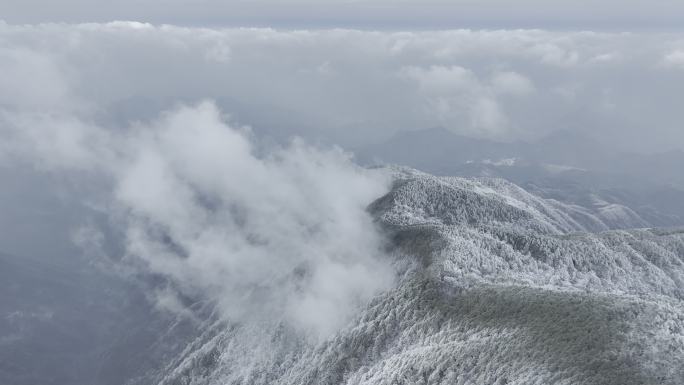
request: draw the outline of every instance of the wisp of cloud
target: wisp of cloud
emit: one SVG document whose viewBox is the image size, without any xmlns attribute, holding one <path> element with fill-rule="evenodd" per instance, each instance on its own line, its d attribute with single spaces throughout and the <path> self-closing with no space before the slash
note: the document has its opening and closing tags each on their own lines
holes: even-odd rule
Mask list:
<svg viewBox="0 0 684 385">
<path fill-rule="evenodd" d="M 214 301 L 224 318 L 238 321 L 283 320 L 315 337 L 326 337 L 348 321 L 354 309 L 391 284 L 393 273 L 382 253 L 382 240 L 366 210 L 367 205 L 386 191 L 388 179 L 380 172 L 360 168 L 339 148 L 320 150 L 295 139 L 288 146 L 257 150 L 249 129 L 231 127 L 213 102 L 203 102 L 193 106 L 180 106 L 147 123 L 138 123 L 124 130 L 106 129 L 77 120 L 54 120 L 22 117 L 5 126 L 5 138 L 12 138 L 16 155 L 35 160 L 37 165 L 55 172 L 76 172 L 85 177 L 105 178 L 112 189 L 108 196 L 107 210 L 125 235 L 125 261 L 165 278 L 169 284 L 159 297 L 161 306 L 179 310 L 175 294 Z"/>
</svg>

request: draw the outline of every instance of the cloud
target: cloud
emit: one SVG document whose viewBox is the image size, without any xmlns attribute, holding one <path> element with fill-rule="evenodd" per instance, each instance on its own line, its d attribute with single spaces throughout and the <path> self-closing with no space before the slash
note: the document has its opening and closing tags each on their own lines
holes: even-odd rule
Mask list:
<svg viewBox="0 0 684 385">
<path fill-rule="evenodd" d="M 262 158 L 255 156 L 247 132 L 233 129 L 224 124 L 213 104 L 204 103 L 194 108 L 182 108 L 170 113 L 135 139 L 124 167 L 117 171 L 119 182 L 115 195 L 134 217 L 129 230 L 129 250 L 147 261 L 153 271 L 162 272 L 188 288 L 211 292 L 231 317 L 256 314 L 260 309 L 284 307 L 283 311 L 297 322 L 325 334 L 344 323 L 358 301 L 367 300 L 391 282 L 391 271 L 382 263 L 380 238 L 364 208 L 387 189 L 382 177 L 354 166 L 341 150 L 322 152 L 297 141 Z"/>
<path fill-rule="evenodd" d="M 21 46 L 0 49 L 0 88 L 7 91 L 0 93 L 0 103 L 4 108 L 21 109 L 29 108 L 50 109 L 57 106 L 67 108 L 72 98 L 69 94 L 69 86 L 60 68 L 58 68 L 54 60 L 49 54 L 25 48 Z"/>
<path fill-rule="evenodd" d="M 548 64 L 561 67 L 572 67 L 578 64 L 580 59 L 580 56 L 578 52 L 574 50 L 567 50 L 558 45 L 547 42 L 542 42 L 532 47 L 533 52 L 540 56 L 542 62 Z"/>
<path fill-rule="evenodd" d="M 75 117 L 68 115 L 58 115 L 36 112 L 36 113 L 0 111 L 0 124 L 4 125 L 0 132 L 0 136 L 5 144 L 4 153 L 21 157 L 30 154 L 27 159 L 40 169 L 49 170 L 57 170 L 66 168 L 84 170 L 98 170 L 104 163 L 108 162 L 111 155 L 107 145 L 111 139 L 107 131 L 103 130 L 93 130 L 91 126 Z"/>
<path fill-rule="evenodd" d="M 524 96 L 534 92 L 535 88 L 531 81 L 524 76 L 513 71 L 504 71 L 502 72 L 497 72 L 492 76 L 491 83 L 495 93 L 507 94 L 520 96 Z"/>
<path fill-rule="evenodd" d="M 679 68 L 684 69 L 684 50 L 675 50 L 670 52 L 665 55 L 663 59 L 663 63 L 666 67 Z"/>
<path fill-rule="evenodd" d="M 494 98 L 494 93 L 483 85 L 477 77 L 471 71 L 459 66 L 431 66 L 427 68 L 415 67 L 404 67 L 399 72 L 400 76 L 417 84 L 419 93 L 426 98 L 425 103 L 426 112 L 439 118 L 440 124 L 449 127 L 470 127 L 481 136 L 495 136 L 505 129 L 505 118 Z M 497 84 L 496 87 L 501 89 L 510 88 L 510 84 Z"/>
<path fill-rule="evenodd" d="M 109 180 L 112 192 L 103 192 L 109 201 L 107 208 L 110 217 L 125 235 L 126 260 L 168 280 L 171 286 L 158 291 L 159 306 L 168 309 L 179 309 L 181 301 L 172 294 L 214 300 L 227 319 L 247 321 L 283 319 L 315 336 L 327 336 L 348 321 L 355 308 L 392 284 L 392 271 L 382 252 L 382 240 L 365 208 L 388 189 L 387 178 L 380 172 L 358 168 L 341 149 L 318 150 L 297 139 L 287 146 L 262 149 L 263 155 L 258 155 L 249 129 L 229 126 L 213 102 L 202 102 L 192 106 L 180 106 L 165 112 L 157 119 L 114 130 L 74 120 L 45 119 L 41 116 L 4 126 L 3 132 L 12 131 L 15 148 L 13 156 L 34 161 L 41 167 L 54 173 L 80 172 L 81 181 L 96 178 Z M 94 233 L 80 232 L 81 243 L 97 244 L 102 239 L 82 239 Z"/>
<path fill-rule="evenodd" d="M 455 92 L 463 92 L 479 86 L 478 81 L 474 76 L 472 72 L 460 66 L 432 66 L 428 68 L 410 67 L 402 69 L 401 73 L 408 78 L 415 80 L 423 92 L 434 95 L 449 95 Z"/>
<path fill-rule="evenodd" d="M 596 55 L 589 60 L 593 63 L 609 63 L 614 62 L 620 60 L 620 54 L 613 52 L 609 52 L 605 53 L 601 53 Z"/>
<path fill-rule="evenodd" d="M 316 141 L 354 147 L 380 141 L 398 131 L 442 126 L 461 134 L 505 140 L 533 139 L 558 128 L 572 114 L 580 114 L 598 135 L 628 141 L 641 126 L 658 131 L 647 139 L 622 143 L 640 150 L 664 149 L 683 142 L 677 126 L 683 117 L 680 110 L 671 108 L 674 90 L 656 85 L 680 82 L 675 72 L 665 70 L 664 62 L 677 66 L 677 51 L 672 49 L 682 37 L 676 34 L 638 34 L 542 31 L 538 30 L 388 32 L 344 30 L 278 30 L 259 28 L 194 28 L 127 22 L 101 24 L 0 25 L 3 44 L 0 48 L 0 104 L 5 114 L 31 110 L 65 118 L 70 116 L 105 127 L 126 125 L 129 121 L 148 120 L 178 102 L 195 103 L 206 98 L 215 100 L 221 109 L 231 112 L 234 122 L 248 124 L 258 133 L 282 141 L 295 134 Z M 642 107 L 601 110 L 603 89 L 612 89 L 615 105 Z M 577 92 L 572 98 L 563 96 L 555 90 L 574 88 Z M 622 131 L 633 130 L 627 135 L 615 135 L 618 125 Z"/>
<path fill-rule="evenodd" d="M 507 135 L 509 121 L 501 106 L 504 96 L 524 97 L 534 92 L 535 88 L 531 81 L 524 76 L 513 71 L 498 71 L 492 74 L 489 79 L 481 79 L 472 71 L 459 66 L 431 66 L 426 68 L 411 66 L 402 68 L 398 73 L 401 77 L 417 84 L 419 93 L 426 98 L 425 103 L 426 113 L 440 118 L 440 124 L 457 132 L 478 136 L 499 138 Z"/>
</svg>

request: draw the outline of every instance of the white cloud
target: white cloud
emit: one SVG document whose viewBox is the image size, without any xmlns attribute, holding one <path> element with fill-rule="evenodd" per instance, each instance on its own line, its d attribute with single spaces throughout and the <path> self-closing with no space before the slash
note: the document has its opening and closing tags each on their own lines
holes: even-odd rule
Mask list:
<svg viewBox="0 0 684 385">
<path fill-rule="evenodd" d="M 364 207 L 386 190 L 383 178 L 353 166 L 340 150 L 320 151 L 297 141 L 262 158 L 255 156 L 247 131 L 230 128 L 221 119 L 213 104 L 204 103 L 192 108 L 183 107 L 167 114 L 154 125 L 136 128 L 139 133 L 128 140 L 125 159 L 115 171 L 117 181 L 116 198 L 130 213 L 128 235 L 128 251 L 146 260 L 152 271 L 168 275 L 185 291 L 198 291 L 217 300 L 228 316 L 233 318 L 287 316 L 298 326 L 326 335 L 345 323 L 356 305 L 368 299 L 391 283 L 391 271 L 381 259 L 381 241 Z"/>
<path fill-rule="evenodd" d="M 597 130 L 604 130 L 607 119 L 618 125 L 631 120 L 633 127 L 657 127 L 660 133 L 631 145 L 657 147 L 683 142 L 672 136 L 684 116 L 668 107 L 674 96 L 670 90 L 655 85 L 679 81 L 671 71 L 663 71 L 663 62 L 676 67 L 678 51 L 670 49 L 682 38 L 675 34 L 622 34 L 525 30 L 476 31 L 376 32 L 346 30 L 284 31 L 269 29 L 226 29 L 190 28 L 127 22 L 73 25 L 53 24 L 18 26 L 0 25 L 3 45 L 0 49 L 0 105 L 5 112 L 32 111 L 75 117 L 105 126 L 120 125 L 132 120 L 147 119 L 179 102 L 195 102 L 210 97 L 239 121 L 281 139 L 294 133 L 345 145 L 361 145 L 387 137 L 395 131 L 444 126 L 460 134 L 510 140 L 540 136 L 554 129 L 570 114 L 581 113 L 587 122 L 597 121 Z M 602 103 L 601 89 L 613 88 L 616 105 L 642 105 L 646 108 L 612 109 L 608 118 L 592 108 Z M 558 96 L 557 90 L 570 84 L 583 84 L 582 93 L 571 98 Z M 488 118 L 475 111 L 492 111 Z"/>
<path fill-rule="evenodd" d="M 87 124 L 73 116 L 35 112 L 36 113 L 0 111 L 0 137 L 6 145 L 5 152 L 16 156 L 31 155 L 30 159 L 34 165 L 41 169 L 50 170 L 65 168 L 84 170 L 90 170 L 97 169 L 110 160 L 108 146 L 111 139 L 106 131 L 100 130 L 94 130 Z"/>
<path fill-rule="evenodd" d="M 59 174 L 83 171 L 81 181 L 104 177 L 112 187 L 108 212 L 126 235 L 126 249 L 130 262 L 143 261 L 148 272 L 167 277 L 181 294 L 212 299 L 229 319 L 248 320 L 275 318 L 290 320 L 293 326 L 301 327 L 314 335 L 326 336 L 348 321 L 355 308 L 392 283 L 392 270 L 383 258 L 381 238 L 364 208 L 387 190 L 387 182 L 383 174 L 362 169 L 352 164 L 348 155 L 339 149 L 321 150 L 308 146 L 299 140 L 285 147 L 273 148 L 262 156 L 256 156 L 249 129 L 229 126 L 213 103 L 204 102 L 192 107 L 181 106 L 148 123 L 138 123 L 126 129 L 107 129 L 75 120 L 45 119 L 41 116 L 2 128 L 13 140 L 15 157 L 36 160 L 39 166 Z M 161 308 L 180 308 L 166 288 L 158 293 Z M 80 242 L 98 244 L 99 239 L 89 242 L 81 232 Z"/>
<path fill-rule="evenodd" d="M 601 53 L 596 55 L 590 59 L 590 62 L 595 63 L 609 63 L 614 62 L 620 59 L 620 54 L 613 52 L 609 52 L 607 53 Z"/>
<path fill-rule="evenodd" d="M 535 88 L 530 80 L 524 76 L 512 71 L 506 71 L 502 72 L 497 72 L 492 76 L 491 83 L 495 93 L 499 93 L 523 96 L 534 92 Z"/>
<path fill-rule="evenodd" d="M 62 70 L 58 66 L 53 57 L 48 53 L 25 48 L 20 45 L 0 49 L 0 89 L 5 91 L 0 93 L 0 104 L 5 108 L 21 109 L 34 108 L 43 110 L 57 107 L 68 108 L 73 99 L 69 92 L 69 85 Z"/>
<path fill-rule="evenodd" d="M 663 64 L 668 67 L 679 68 L 684 69 L 684 50 L 675 50 L 668 53 L 664 56 L 663 60 Z"/>
<path fill-rule="evenodd" d="M 441 124 L 458 132 L 476 136 L 495 137 L 506 137 L 509 121 L 501 106 L 501 97 L 506 96 L 524 97 L 535 91 L 534 85 L 528 78 L 513 71 L 496 71 L 487 82 L 480 80 L 471 70 L 458 66 L 432 66 L 425 68 L 411 66 L 403 68 L 399 72 L 402 77 L 417 84 L 420 93 L 426 97 L 426 113 L 439 118 Z"/>
<path fill-rule="evenodd" d="M 561 67 L 571 67 L 577 65 L 580 60 L 580 54 L 574 50 L 569 50 L 559 46 L 551 42 L 543 42 L 532 47 L 532 52 L 538 55 L 543 63 L 549 64 Z"/>
<path fill-rule="evenodd" d="M 472 72 L 460 66 L 452 66 L 448 67 L 442 66 L 432 66 L 428 68 L 410 67 L 401 69 L 401 74 L 417 82 L 421 90 L 427 94 L 432 95 L 450 95 L 461 92 L 466 92 L 474 88 L 479 87 L 479 82 Z"/>
<path fill-rule="evenodd" d="M 479 79 L 469 70 L 459 66 L 432 66 L 425 68 L 411 66 L 403 68 L 399 71 L 400 76 L 417 84 L 419 93 L 426 98 L 425 102 L 426 114 L 436 116 L 441 124 L 448 127 L 470 127 L 484 136 L 501 128 L 501 124 L 504 120 L 495 102 L 491 98 L 487 89 L 481 84 Z"/>
<path fill-rule="evenodd" d="M 487 132 L 493 137 L 498 137 L 506 128 L 507 123 L 507 118 L 501 110 L 499 105 L 494 99 L 484 97 L 477 100 L 473 104 L 469 106 L 470 112 L 471 125 Z"/>
</svg>

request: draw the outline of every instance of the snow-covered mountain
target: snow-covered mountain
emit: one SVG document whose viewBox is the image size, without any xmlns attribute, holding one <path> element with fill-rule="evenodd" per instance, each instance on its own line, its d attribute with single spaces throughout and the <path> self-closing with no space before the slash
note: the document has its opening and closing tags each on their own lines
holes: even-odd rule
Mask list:
<svg viewBox="0 0 684 385">
<path fill-rule="evenodd" d="M 564 130 L 557 131 L 534 142 L 501 142 L 460 136 L 442 127 L 399 133 L 385 141 L 357 149 L 356 153 L 360 161 L 369 164 L 402 164 L 437 175 L 472 177 L 499 177 L 513 182 L 541 197 L 554 199 L 573 206 L 600 218 L 609 229 L 640 227 L 684 226 L 684 179 L 681 170 L 684 166 L 684 152 L 676 151 L 652 154 L 641 154 L 622 151 L 609 143 L 600 143 L 587 132 Z"/>
<path fill-rule="evenodd" d="M 139 383 L 182 384 L 617 384 L 684 384 L 684 230 L 637 229 L 604 231 L 613 227 L 642 227 L 627 208 L 607 207 L 598 215 L 581 207 L 541 198 L 501 179 L 437 177 L 410 169 L 396 168 L 392 190 L 367 208 L 387 237 L 387 248 L 397 272 L 396 285 L 361 308 L 355 320 L 331 337 L 321 341 L 308 338 L 305 331 L 294 329 L 275 318 L 254 323 L 235 323 L 209 316 L 196 340 L 162 370 Z"/>
</svg>

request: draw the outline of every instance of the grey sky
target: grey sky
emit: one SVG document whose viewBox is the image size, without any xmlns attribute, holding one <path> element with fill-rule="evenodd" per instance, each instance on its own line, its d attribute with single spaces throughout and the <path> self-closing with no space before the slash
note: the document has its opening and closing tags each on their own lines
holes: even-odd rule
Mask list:
<svg viewBox="0 0 684 385">
<path fill-rule="evenodd" d="M 517 1 L 493 0 L 418 1 L 414 0 L 393 1 L 383 0 L 326 0 L 322 1 L 300 0 L 259 0 L 255 1 L 183 0 L 126 0 L 116 1 L 94 0 L 8 0 L 0 3 L 0 18 L 10 23 L 65 22 L 103 22 L 115 20 L 129 20 L 199 26 L 237 26 L 314 27 L 346 27 L 380 29 L 433 29 L 463 27 L 474 28 L 535 28 L 632 30 L 639 29 L 679 29 L 684 18 L 684 2 L 675 0 L 650 1 L 646 0 L 560 0 L 556 1 L 526 0 Z"/>
</svg>

